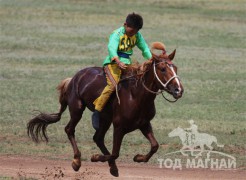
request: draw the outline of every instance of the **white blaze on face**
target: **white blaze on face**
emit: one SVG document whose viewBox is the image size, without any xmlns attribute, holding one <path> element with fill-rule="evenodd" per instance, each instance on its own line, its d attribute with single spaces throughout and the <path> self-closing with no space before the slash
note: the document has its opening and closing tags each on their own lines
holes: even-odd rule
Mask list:
<svg viewBox="0 0 246 180">
<path fill-rule="evenodd" d="M 177 83 L 179 88 L 178 87 L 179 93 L 181 91 L 181 87 L 180 82 L 176 73 L 174 70 L 173 66 L 169 66 L 168 64 L 168 66 L 171 70 L 173 74 L 173 77 L 175 77 L 176 83 Z"/>
</svg>

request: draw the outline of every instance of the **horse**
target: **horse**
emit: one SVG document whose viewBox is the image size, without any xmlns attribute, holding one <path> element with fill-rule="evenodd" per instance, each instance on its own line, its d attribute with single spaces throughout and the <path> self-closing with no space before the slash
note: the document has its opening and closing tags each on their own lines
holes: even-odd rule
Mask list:
<svg viewBox="0 0 246 180">
<path fill-rule="evenodd" d="M 222 147 L 224 146 L 217 143 L 217 138 L 214 136 L 204 133 L 198 133 L 192 134 L 191 132 L 187 132 L 183 129 L 179 127 L 177 127 L 168 134 L 169 137 L 179 137 L 181 141 L 183 146 L 182 147 L 180 150 L 181 154 L 185 155 L 183 156 L 188 156 L 188 154 L 186 154 L 182 151 L 189 148 L 191 152 L 191 156 L 195 156 L 196 158 L 203 155 L 201 154 L 204 152 L 205 146 L 206 145 L 209 149 L 207 156 L 208 158 L 210 155 L 210 151 L 212 151 L 213 150 L 212 143 L 215 143 L 218 147 Z M 200 151 L 198 154 L 194 155 L 194 149 L 198 146 L 200 147 Z M 192 138 L 192 135 L 194 135 L 194 138 Z"/>
<path fill-rule="evenodd" d="M 138 154 L 132 159 L 136 162 L 147 162 L 158 149 L 159 145 L 154 135 L 150 121 L 153 119 L 156 113 L 154 101 L 160 92 L 165 91 L 172 95 L 176 100 L 182 97 L 183 91 L 183 86 L 177 74 L 177 68 L 172 62 L 175 56 L 176 49 L 169 55 L 166 53 L 164 44 L 158 42 L 154 42 L 151 49 L 152 55 L 152 59 L 143 63 L 140 68 L 130 68 L 122 73 L 122 78 L 117 87 L 115 92 L 110 98 L 106 106 L 100 114 L 99 130 L 98 128 L 92 138 L 103 154 L 92 155 L 91 162 L 108 162 L 110 169 L 110 173 L 114 176 L 119 176 L 116 160 L 118 158 L 123 138 L 127 134 L 135 130 L 139 129 L 145 137 L 149 140 L 151 147 L 149 153 L 145 155 Z M 42 113 L 39 114 L 28 122 L 27 127 L 28 135 L 37 143 L 43 140 L 48 142 L 48 137 L 46 133 L 46 129 L 48 125 L 59 121 L 63 112 L 69 107 L 70 116 L 70 120 L 66 126 L 65 131 L 71 143 L 74 153 L 74 158 L 72 162 L 72 168 L 77 172 L 81 166 L 81 153 L 78 148 L 75 138 L 75 128 L 82 117 L 83 112 L 87 107 L 91 112 L 95 111 L 93 103 L 95 99 L 99 96 L 106 84 L 106 78 L 102 67 L 88 67 L 79 71 L 71 78 L 66 78 L 59 84 L 57 88 L 60 93 L 59 100 L 60 104 L 60 108 L 59 112 L 50 114 Z M 112 153 L 109 152 L 105 145 L 104 140 L 105 135 L 111 124 L 113 124 L 113 144 Z M 152 50 L 161 50 L 161 54 L 154 54 Z"/>
</svg>

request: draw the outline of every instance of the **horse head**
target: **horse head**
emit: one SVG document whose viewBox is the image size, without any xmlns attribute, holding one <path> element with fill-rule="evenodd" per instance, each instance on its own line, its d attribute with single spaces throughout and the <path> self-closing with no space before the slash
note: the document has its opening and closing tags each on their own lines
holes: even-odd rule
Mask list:
<svg viewBox="0 0 246 180">
<path fill-rule="evenodd" d="M 182 97 L 183 91 L 183 87 L 178 76 L 177 75 L 177 67 L 173 64 L 174 56 L 175 58 L 176 48 L 171 54 L 167 54 L 165 49 L 165 45 L 159 42 L 154 42 L 151 47 L 152 57 L 152 64 L 155 76 L 155 81 L 159 89 L 167 91 L 170 94 L 176 99 L 178 99 Z M 159 54 L 158 52 L 154 51 L 159 51 Z"/>
</svg>

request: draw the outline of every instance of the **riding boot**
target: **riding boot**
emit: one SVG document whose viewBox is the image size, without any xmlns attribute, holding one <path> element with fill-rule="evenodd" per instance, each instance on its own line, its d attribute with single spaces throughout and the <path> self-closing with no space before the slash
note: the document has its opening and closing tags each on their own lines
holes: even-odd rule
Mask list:
<svg viewBox="0 0 246 180">
<path fill-rule="evenodd" d="M 94 129 L 97 130 L 99 129 L 100 113 L 100 112 L 96 110 L 95 110 L 92 115 L 92 124 Z"/>
</svg>

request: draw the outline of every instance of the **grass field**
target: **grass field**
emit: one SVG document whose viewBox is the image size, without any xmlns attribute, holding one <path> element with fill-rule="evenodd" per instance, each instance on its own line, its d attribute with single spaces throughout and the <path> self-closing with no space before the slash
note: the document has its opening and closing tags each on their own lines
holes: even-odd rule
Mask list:
<svg viewBox="0 0 246 180">
<path fill-rule="evenodd" d="M 161 146 L 157 154 L 153 156 L 151 163 L 157 163 L 157 158 L 181 146 L 178 138 L 169 138 L 167 134 L 178 126 L 185 128 L 189 127 L 188 120 L 193 119 L 198 126 L 200 131 L 216 136 L 219 143 L 224 144 L 223 152 L 233 155 L 237 158 L 237 166 L 246 167 L 246 146 L 245 142 L 246 130 L 246 37 L 245 0 L 189 0 L 185 1 L 181 0 L 170 1 L 152 0 L 145 1 L 137 0 L 122 1 L 106 0 L 95 1 L 81 0 L 0 0 L 0 20 L 1 24 L 0 39 L 0 154 L 8 154 L 42 156 L 49 158 L 73 159 L 72 149 L 63 129 L 70 118 L 68 112 L 64 113 L 61 121 L 49 127 L 48 132 L 51 142 L 37 145 L 28 138 L 26 132 L 26 124 L 33 115 L 33 110 L 39 110 L 45 112 L 57 112 L 59 107 L 57 93 L 55 89 L 59 82 L 66 77 L 71 77 L 79 70 L 88 66 L 101 66 L 103 60 L 107 53 L 106 47 L 109 34 L 124 23 L 125 16 L 133 11 L 141 14 L 144 19 L 144 27 L 141 31 L 148 43 L 159 41 L 166 43 L 168 53 L 177 47 L 177 54 L 174 62 L 179 67 L 178 72 L 182 80 L 185 90 L 184 97 L 172 105 L 159 96 L 156 101 L 157 114 L 152 122 L 155 134 Z M 94 131 L 91 125 L 91 113 L 87 110 L 77 128 L 76 134 L 83 160 L 89 161 L 91 154 L 100 152 L 92 140 Z M 150 145 L 138 130 L 126 136 L 123 143 L 119 161 L 131 161 L 135 154 L 148 152 Z M 107 134 L 106 141 L 107 146 L 111 149 L 112 145 L 112 127 Z M 143 62 L 140 51 L 136 48 L 133 58 Z"/>
</svg>

